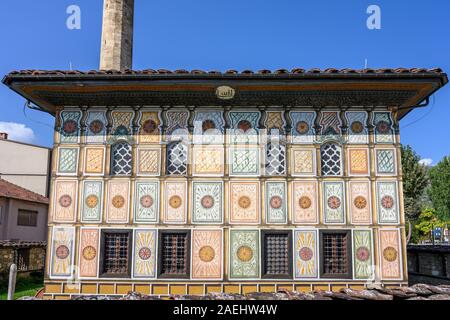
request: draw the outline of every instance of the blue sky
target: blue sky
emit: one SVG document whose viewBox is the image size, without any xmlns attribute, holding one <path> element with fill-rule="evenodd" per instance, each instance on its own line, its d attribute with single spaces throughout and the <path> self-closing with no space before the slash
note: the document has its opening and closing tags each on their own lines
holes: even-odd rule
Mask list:
<svg viewBox="0 0 450 320">
<path fill-rule="evenodd" d="M 290 0 L 231 0 L 223 1 L 201 0 L 136 0 L 134 69 L 157 68 L 179 69 L 268 69 L 302 67 L 363 68 L 366 58 L 370 68 L 391 67 L 441 67 L 448 73 L 450 69 L 450 2 L 446 0 L 416 1 L 400 0 L 318 0 L 312 1 Z M 1 1 L 0 18 L 0 72 L 3 76 L 14 69 L 68 69 L 71 63 L 74 69 L 86 70 L 98 68 L 103 0 L 15 0 Z M 450 152 L 450 85 L 445 87 L 432 98 L 430 107 L 414 111 L 403 120 L 401 126 L 402 142 L 411 145 L 423 158 L 432 159 L 435 163 Z M 40 112 L 28 110 L 23 113 L 23 99 L 2 85 L 0 89 L 0 128 L 12 128 L 17 138 L 48 146 L 53 144 L 53 118 Z M 382 24 L 381 30 L 370 30 L 366 27 L 367 7 L 372 4 L 380 5 Z M 81 30 L 69 30 L 66 26 L 66 10 L 69 5 L 78 5 L 81 9 Z"/>
</svg>

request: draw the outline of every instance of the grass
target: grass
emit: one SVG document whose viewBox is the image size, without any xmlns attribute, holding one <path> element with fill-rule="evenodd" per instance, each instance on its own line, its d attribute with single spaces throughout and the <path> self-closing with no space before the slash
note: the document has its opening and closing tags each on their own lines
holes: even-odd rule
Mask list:
<svg viewBox="0 0 450 320">
<path fill-rule="evenodd" d="M 32 273 L 30 277 L 24 278 L 26 277 L 21 277 L 17 279 L 16 285 L 16 289 L 14 299 L 17 299 L 21 297 L 28 296 L 34 296 L 38 290 L 43 287 L 43 276 L 40 274 L 36 274 Z M 5 280 L 0 282 L 0 300 L 7 300 L 8 281 L 9 280 Z"/>
</svg>

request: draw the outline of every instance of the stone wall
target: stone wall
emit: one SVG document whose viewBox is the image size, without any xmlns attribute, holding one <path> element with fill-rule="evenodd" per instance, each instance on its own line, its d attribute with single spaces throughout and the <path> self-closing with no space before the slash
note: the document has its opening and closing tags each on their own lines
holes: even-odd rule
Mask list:
<svg viewBox="0 0 450 320">
<path fill-rule="evenodd" d="M 46 247 L 33 247 L 25 249 L 29 249 L 29 257 L 27 270 L 19 270 L 19 274 L 27 273 L 34 271 L 43 271 L 45 261 Z M 15 263 L 16 250 L 21 249 L 14 247 L 0 247 L 0 279 L 3 275 L 8 274 L 11 264 Z"/>
<path fill-rule="evenodd" d="M 441 246 L 419 245 L 410 245 L 408 248 L 408 270 L 410 283 L 419 283 L 417 282 L 435 284 L 450 284 L 450 246 Z"/>
</svg>

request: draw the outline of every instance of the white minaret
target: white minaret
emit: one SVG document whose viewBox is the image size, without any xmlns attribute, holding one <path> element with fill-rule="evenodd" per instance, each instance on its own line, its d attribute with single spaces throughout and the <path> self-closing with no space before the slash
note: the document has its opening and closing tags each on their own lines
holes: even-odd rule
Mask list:
<svg viewBox="0 0 450 320">
<path fill-rule="evenodd" d="M 104 0 L 102 35 L 100 66 L 100 70 L 123 70 L 132 68 L 133 36 L 134 14 L 134 0 Z"/>
</svg>

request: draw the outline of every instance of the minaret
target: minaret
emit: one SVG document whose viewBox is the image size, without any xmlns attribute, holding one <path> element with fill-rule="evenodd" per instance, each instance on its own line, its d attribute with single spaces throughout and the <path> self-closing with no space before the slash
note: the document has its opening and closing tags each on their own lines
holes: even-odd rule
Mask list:
<svg viewBox="0 0 450 320">
<path fill-rule="evenodd" d="M 102 35 L 100 66 L 100 70 L 123 70 L 132 68 L 133 36 L 134 12 L 134 0 L 104 0 Z"/>
</svg>

